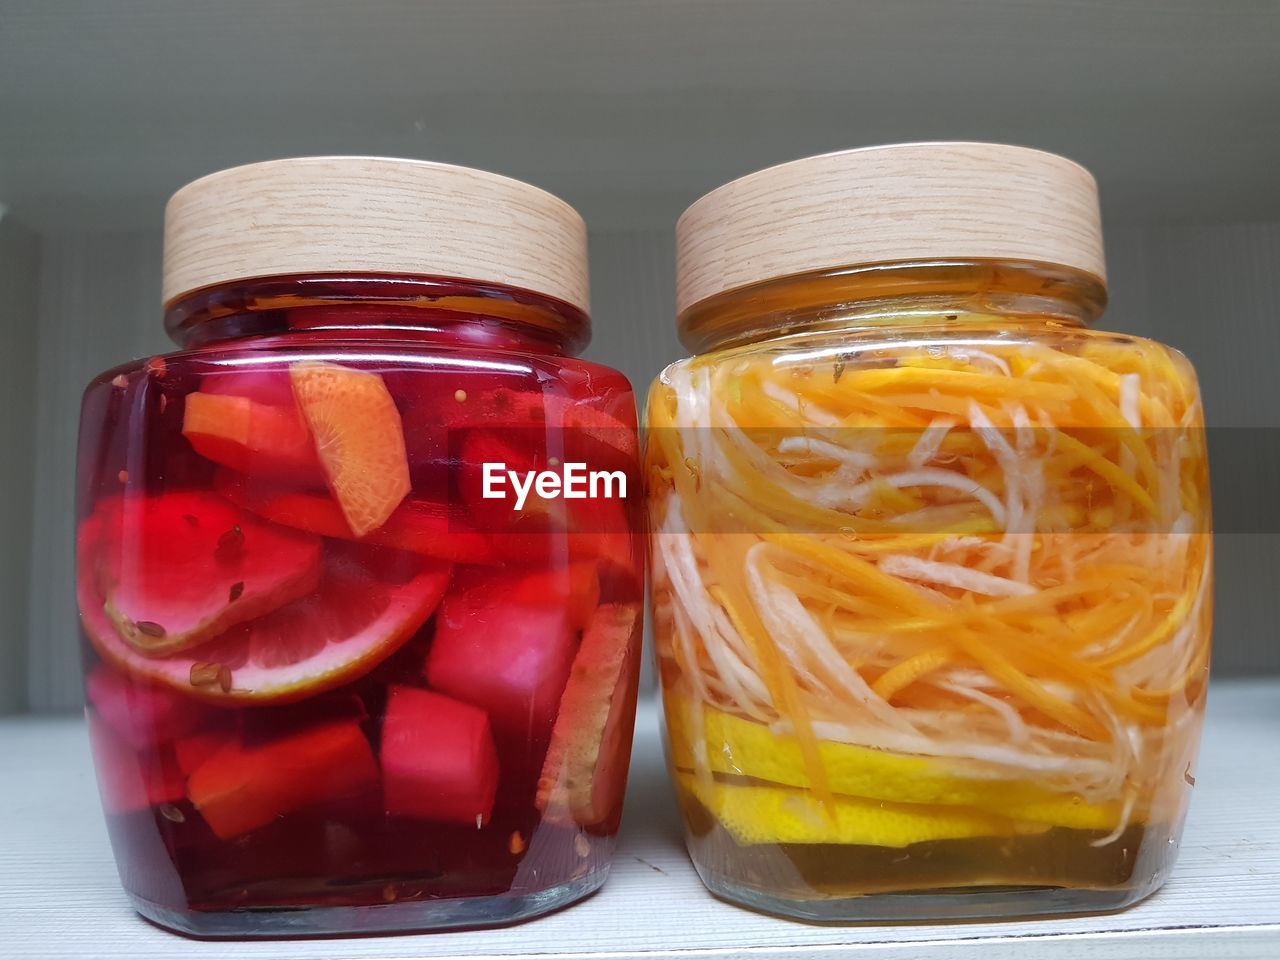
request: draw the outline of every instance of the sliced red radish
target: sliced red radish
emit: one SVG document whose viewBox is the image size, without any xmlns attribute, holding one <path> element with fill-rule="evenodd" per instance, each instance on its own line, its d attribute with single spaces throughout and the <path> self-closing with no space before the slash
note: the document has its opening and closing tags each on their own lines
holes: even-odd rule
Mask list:
<svg viewBox="0 0 1280 960">
<path fill-rule="evenodd" d="M 275 368 L 249 367 L 238 366 L 211 371 L 202 376 L 200 383 L 200 391 L 205 394 L 227 395 L 247 398 L 257 403 L 278 406 L 295 407 L 292 385 L 287 368 L 277 363 Z"/>
<path fill-rule="evenodd" d="M 354 535 L 361 537 L 382 526 L 411 489 L 401 416 L 380 375 L 324 361 L 299 361 L 291 364 L 290 375 L 295 398 L 312 434 L 331 489 Z"/>
<path fill-rule="evenodd" d="M 282 405 L 260 403 L 243 396 L 193 392 L 184 398 L 183 434 L 195 450 L 205 458 L 249 475 L 287 480 L 305 487 L 324 487 L 325 477 L 310 431 L 293 403 Z"/>
<path fill-rule="evenodd" d="M 406 550 L 458 563 L 489 564 L 498 562 L 499 558 L 487 538 L 473 528 L 462 510 L 425 500 L 407 500 L 394 510 L 382 527 L 358 539 L 347 522 L 338 504 L 328 495 L 293 491 L 255 483 L 250 478 L 224 470 L 215 479 L 215 486 L 222 495 L 269 521 L 327 537 L 354 540 Z"/>
<path fill-rule="evenodd" d="M 583 636 L 559 708 L 538 786 L 536 804 L 548 819 L 593 826 L 618 817 L 625 791 L 633 730 L 638 677 L 637 658 L 640 640 L 641 610 L 639 604 L 602 604 Z"/>
<path fill-rule="evenodd" d="M 109 725 L 115 733 L 134 748 L 144 748 L 173 741 L 186 736 L 201 724 L 204 712 L 198 704 L 168 688 L 142 679 L 127 677 L 101 664 L 91 672 L 86 680 L 86 695 L 99 717 Z"/>
<path fill-rule="evenodd" d="M 138 752 L 122 738 L 94 711 L 88 713 L 89 736 L 104 810 L 110 814 L 130 813 L 163 803 L 173 803 L 182 799 L 185 793 L 185 780 L 171 753 L 167 750 Z"/>
<path fill-rule="evenodd" d="M 188 780 L 187 795 L 216 835 L 224 840 L 236 837 L 266 825 L 296 810 L 360 793 L 377 785 L 378 770 L 372 751 L 359 726 L 353 722 L 337 722 L 317 726 L 274 741 L 250 746 L 234 741 L 224 746 L 195 770 Z"/>
<path fill-rule="evenodd" d="M 382 733 L 380 756 L 385 807 L 389 814 L 479 827 L 487 823 L 493 809 L 499 773 L 498 758 L 485 711 L 434 692 L 395 685 L 389 691 Z"/>
<path fill-rule="evenodd" d="M 495 601 L 530 607 L 549 606 L 563 606 L 570 625 L 578 629 L 584 628 L 594 614 L 600 598 L 600 582 L 595 561 L 589 560 L 574 560 L 565 565 L 543 570 L 515 571 L 489 577 L 480 572 L 474 575 L 479 582 L 475 588 L 477 592 L 488 591 Z"/>
<path fill-rule="evenodd" d="M 97 512 L 98 544 L 90 578 L 102 598 L 101 608 L 119 635 L 134 650 L 148 656 L 161 656 L 195 646 L 242 622 L 256 619 L 314 590 L 320 571 L 320 538 L 268 523 L 210 493 L 177 492 L 151 496 L 123 496 L 104 502 Z"/>
<path fill-rule="evenodd" d="M 565 460 L 585 463 L 593 469 L 637 470 L 638 443 L 634 417 L 627 423 L 600 409 L 590 401 L 531 389 L 500 388 L 470 392 L 454 405 L 443 404 L 442 418 L 452 430 L 478 428 L 501 431 L 529 453 L 555 456 Z"/>
<path fill-rule="evenodd" d="M 548 736 L 574 653 L 578 632 L 569 601 L 563 594 L 514 604 L 510 596 L 518 588 L 518 578 L 501 577 L 487 578 L 478 575 L 463 579 L 442 603 L 425 670 L 431 687 L 486 710 L 498 737 L 534 741 Z"/>
<path fill-rule="evenodd" d="M 174 753 L 179 768 L 185 776 L 189 776 L 206 761 L 234 739 L 234 734 L 225 730 L 197 732 L 174 742 Z"/>
<path fill-rule="evenodd" d="M 326 550 L 317 589 L 268 615 L 237 626 L 199 647 L 162 657 L 144 655 L 122 639 L 105 612 L 92 574 L 101 539 L 99 519 L 95 514 L 81 524 L 77 553 L 77 588 L 83 628 L 100 655 L 126 673 L 149 678 L 197 698 L 220 704 L 286 702 L 304 698 L 362 676 L 401 646 L 428 620 L 448 586 L 451 568 L 447 563 L 402 552 L 335 542 Z"/>
</svg>

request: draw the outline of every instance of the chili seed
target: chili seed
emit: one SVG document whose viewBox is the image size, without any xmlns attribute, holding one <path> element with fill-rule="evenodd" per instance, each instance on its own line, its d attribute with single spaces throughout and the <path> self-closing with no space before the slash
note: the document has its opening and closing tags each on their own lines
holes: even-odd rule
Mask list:
<svg viewBox="0 0 1280 960">
<path fill-rule="evenodd" d="M 166 631 L 164 627 L 156 622 L 148 621 L 138 621 L 135 625 L 138 631 L 147 636 L 155 638 L 160 638 L 166 636 Z"/>
</svg>

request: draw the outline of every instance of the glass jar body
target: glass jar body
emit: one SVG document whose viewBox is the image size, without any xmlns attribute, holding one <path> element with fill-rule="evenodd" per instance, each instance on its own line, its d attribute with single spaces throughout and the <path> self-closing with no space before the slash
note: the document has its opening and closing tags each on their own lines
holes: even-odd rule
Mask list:
<svg viewBox="0 0 1280 960">
<path fill-rule="evenodd" d="M 585 318 L 554 302 L 500 289 L 418 279 L 303 277 L 231 285 L 178 303 L 168 316 L 182 351 L 105 372 L 84 393 L 79 453 L 77 562 L 90 730 L 104 808 L 123 883 L 140 913 L 170 928 L 202 936 L 349 933 L 509 922 L 574 901 L 605 881 L 621 811 L 637 685 L 643 556 L 627 500 L 539 501 L 537 511 L 483 496 L 483 461 L 532 470 L 571 459 L 636 476 L 635 401 L 623 375 L 571 356 L 585 336 Z"/>
<path fill-rule="evenodd" d="M 671 765 L 694 863 L 712 891 L 756 908 L 815 921 L 1012 916 L 1120 908 L 1158 889 L 1173 864 L 1191 786 L 1207 681 L 1212 600 L 1210 522 L 1203 424 L 1194 373 L 1182 355 L 1153 342 L 1088 330 L 1076 319 L 1091 297 L 1033 298 L 1000 285 L 997 271 L 975 263 L 972 286 L 838 304 L 813 295 L 826 278 L 796 280 L 797 306 L 783 336 L 751 335 L 672 365 L 652 385 L 647 425 L 653 619 Z M 787 280 L 752 294 L 774 326 L 787 317 Z M 739 297 L 734 324 L 759 331 Z"/>
</svg>

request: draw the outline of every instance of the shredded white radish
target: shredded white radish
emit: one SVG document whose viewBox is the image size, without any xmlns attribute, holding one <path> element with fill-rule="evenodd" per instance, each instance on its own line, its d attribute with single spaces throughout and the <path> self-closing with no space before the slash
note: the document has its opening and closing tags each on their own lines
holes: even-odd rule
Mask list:
<svg viewBox="0 0 1280 960">
<path fill-rule="evenodd" d="M 947 417 L 937 417 L 921 432 L 920 436 L 912 450 L 907 457 L 908 464 L 914 469 L 918 470 L 923 467 L 934 458 L 945 439 L 947 435 L 956 424 L 954 419 Z"/>
<path fill-rule="evenodd" d="M 936 562 L 910 556 L 889 554 L 883 557 L 878 563 L 882 572 L 901 577 L 954 587 L 989 596 L 1002 596 L 1009 597 L 1034 595 L 1038 590 L 1028 584 L 980 572 L 957 564 Z"/>
<path fill-rule="evenodd" d="M 895 488 L 916 487 L 946 487 L 971 497 L 981 503 L 998 523 L 1005 524 L 1006 510 L 997 497 L 982 485 L 962 474 L 938 468 L 923 468 L 880 476 L 847 489 L 844 494 L 845 501 L 851 506 L 860 505 L 866 501 L 874 491 L 877 483 L 882 483 Z"/>
</svg>

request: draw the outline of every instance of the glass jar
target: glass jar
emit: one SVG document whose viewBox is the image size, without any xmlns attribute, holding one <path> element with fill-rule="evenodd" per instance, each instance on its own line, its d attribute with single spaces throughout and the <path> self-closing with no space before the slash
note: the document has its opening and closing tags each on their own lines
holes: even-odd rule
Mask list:
<svg viewBox="0 0 1280 960">
<path fill-rule="evenodd" d="M 1191 789 L 1207 684 L 1211 617 L 1211 536 L 1205 441 L 1195 374 L 1182 354 L 1151 341 L 1089 329 L 1106 302 L 1096 185 L 1083 168 L 1040 151 L 981 144 L 915 144 L 846 152 L 789 163 L 719 188 L 686 211 L 677 230 L 681 338 L 697 355 L 670 365 L 653 384 L 647 410 L 646 466 L 652 536 L 652 610 L 669 755 L 692 858 L 706 886 L 725 898 L 769 912 L 821 921 L 991 917 L 1118 909 L 1155 891 L 1171 870 Z"/>
<path fill-rule="evenodd" d="M 109 830 L 124 886 L 140 914 L 184 934 L 240 936 L 364 932 L 500 923 L 527 918 L 584 897 L 607 878 L 625 787 L 638 678 L 643 556 L 623 488 L 576 500 L 528 490 L 517 504 L 505 471 L 541 476 L 574 465 L 639 481 L 633 390 L 622 374 L 575 357 L 588 341 L 584 223 L 564 202 L 525 184 L 461 168 L 403 160 L 318 158 L 263 163 L 215 174 L 186 187 L 169 202 L 166 227 L 166 326 L 181 350 L 103 372 L 85 391 L 79 449 L 77 562 L 90 736 Z"/>
</svg>

